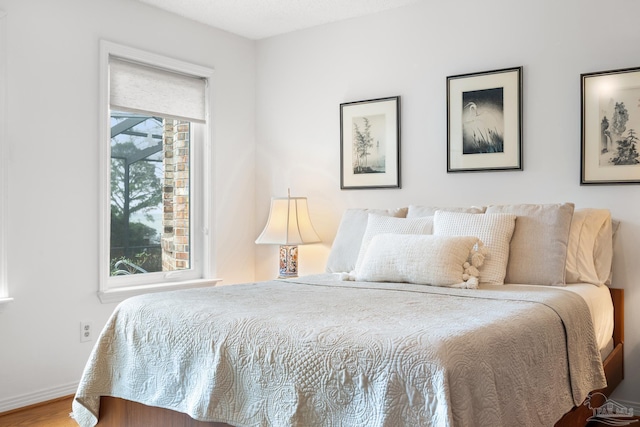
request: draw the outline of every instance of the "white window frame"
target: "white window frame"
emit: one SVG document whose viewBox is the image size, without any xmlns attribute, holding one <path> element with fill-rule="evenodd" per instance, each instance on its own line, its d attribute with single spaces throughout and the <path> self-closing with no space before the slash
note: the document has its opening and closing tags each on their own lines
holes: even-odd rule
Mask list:
<svg viewBox="0 0 640 427">
<path fill-rule="evenodd" d="M 145 293 L 185 288 L 210 286 L 221 280 L 215 278 L 215 265 L 213 253 L 213 207 L 212 158 L 211 139 L 213 132 L 211 112 L 213 70 L 208 68 L 107 41 L 100 40 L 100 137 L 99 162 L 100 183 L 99 200 L 100 212 L 99 285 L 98 296 L 103 303 L 117 302 L 129 297 Z M 175 72 L 206 79 L 206 124 L 193 124 L 192 160 L 194 167 L 190 189 L 193 198 L 190 203 L 193 226 L 191 232 L 191 265 L 189 270 L 151 273 L 117 276 L 110 276 L 110 208 L 111 204 L 110 171 L 111 161 L 109 63 L 109 57 L 115 57 Z"/>
<path fill-rule="evenodd" d="M 8 206 L 8 170 L 7 129 L 7 122 L 6 118 L 7 110 L 7 87 L 6 64 L 6 12 L 0 9 L 0 305 L 14 300 L 9 295 L 7 267 L 7 234 L 8 214 L 7 210 Z"/>
</svg>

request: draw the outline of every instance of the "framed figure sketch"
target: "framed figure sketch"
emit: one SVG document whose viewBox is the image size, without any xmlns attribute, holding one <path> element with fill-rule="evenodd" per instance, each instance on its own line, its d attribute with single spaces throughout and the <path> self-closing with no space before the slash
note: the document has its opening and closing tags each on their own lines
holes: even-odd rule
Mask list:
<svg viewBox="0 0 640 427">
<path fill-rule="evenodd" d="M 640 184 L 640 178 L 640 115 L 640 67 L 618 70 L 581 74 L 582 135 L 581 154 L 581 185 L 590 184 Z"/>
<path fill-rule="evenodd" d="M 340 104 L 340 149 L 341 171 L 340 182 L 343 189 L 400 188 L 400 96 L 353 102 Z"/>
<path fill-rule="evenodd" d="M 447 172 L 455 172 L 510 170 L 522 170 L 522 67 L 453 76 L 447 77 Z"/>
</svg>

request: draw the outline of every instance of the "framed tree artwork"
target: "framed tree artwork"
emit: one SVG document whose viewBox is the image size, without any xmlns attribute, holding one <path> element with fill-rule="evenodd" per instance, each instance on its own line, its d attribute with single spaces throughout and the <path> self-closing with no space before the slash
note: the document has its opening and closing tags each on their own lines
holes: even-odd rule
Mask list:
<svg viewBox="0 0 640 427">
<path fill-rule="evenodd" d="M 340 104 L 340 124 L 341 128 L 340 149 L 341 172 L 340 181 L 341 189 L 400 188 L 400 96 L 390 97 Z"/>
<path fill-rule="evenodd" d="M 640 67 L 609 71 L 581 74 L 581 104 L 582 108 L 581 127 L 582 142 L 581 147 L 581 185 L 594 184 L 640 184 L 640 156 L 638 144 L 640 140 Z"/>
<path fill-rule="evenodd" d="M 502 170 L 522 170 L 522 67 L 451 76 L 447 77 L 447 172 L 493 171 Z"/>
</svg>

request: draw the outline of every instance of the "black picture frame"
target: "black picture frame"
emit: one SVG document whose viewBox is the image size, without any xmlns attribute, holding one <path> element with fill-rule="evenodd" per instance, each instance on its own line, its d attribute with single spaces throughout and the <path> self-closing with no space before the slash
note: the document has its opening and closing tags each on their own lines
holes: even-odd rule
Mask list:
<svg viewBox="0 0 640 427">
<path fill-rule="evenodd" d="M 640 138 L 640 67 L 629 68 L 581 74 L 581 172 L 580 185 L 588 185 L 640 184 L 640 156 L 638 144 Z"/>
<path fill-rule="evenodd" d="M 457 75 L 447 77 L 447 172 L 468 172 L 522 170 L 522 66 L 495 70 Z"/>
<path fill-rule="evenodd" d="M 400 173 L 400 96 L 387 97 L 340 104 L 340 186 L 342 190 L 355 189 L 401 188 Z"/>
</svg>

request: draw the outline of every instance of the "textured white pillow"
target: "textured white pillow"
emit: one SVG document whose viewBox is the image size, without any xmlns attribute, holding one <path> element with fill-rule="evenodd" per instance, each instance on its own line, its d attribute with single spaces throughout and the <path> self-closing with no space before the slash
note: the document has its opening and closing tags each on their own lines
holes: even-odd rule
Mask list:
<svg viewBox="0 0 640 427">
<path fill-rule="evenodd" d="M 580 209 L 574 211 L 570 229 L 568 244 L 566 264 L 566 283 L 591 283 L 597 285 L 604 285 L 609 278 L 611 269 L 613 250 L 612 222 L 610 212 L 604 209 Z"/>
<path fill-rule="evenodd" d="M 486 208 L 473 206 L 467 207 L 439 207 L 429 206 L 409 205 L 407 214 L 405 218 L 416 218 L 429 216 L 433 216 L 435 212 L 439 210 L 453 212 L 480 213 L 484 213 Z"/>
<path fill-rule="evenodd" d="M 517 215 L 517 220 L 510 247 L 508 266 L 505 281 L 511 284 L 528 284 L 564 286 L 566 265 L 567 247 L 574 207 L 571 202 L 561 204 L 527 204 L 492 206 L 487 206 L 487 213 L 509 213 Z"/>
<path fill-rule="evenodd" d="M 332 273 L 349 272 L 354 269 L 358 257 L 363 236 L 367 226 L 369 212 L 382 216 L 389 216 L 403 218 L 406 216 L 407 208 L 385 210 L 379 209 L 372 209 L 350 208 L 344 212 L 327 261 L 326 268 L 326 272 Z"/>
<path fill-rule="evenodd" d="M 443 236 L 474 236 L 480 239 L 488 250 L 488 254 L 480 271 L 480 282 L 498 285 L 504 284 L 509 254 L 509 246 L 514 230 L 516 215 L 503 213 L 497 214 L 475 214 L 454 212 L 438 211 L 434 214 L 433 234 Z"/>
<path fill-rule="evenodd" d="M 368 217 L 367 227 L 363 236 L 362 242 L 356 263 L 354 268 L 357 270 L 361 262 L 372 239 L 377 235 L 385 233 L 400 234 L 431 234 L 433 221 L 433 217 L 428 217 L 411 219 L 382 216 L 370 213 Z"/>
<path fill-rule="evenodd" d="M 467 261 L 474 252 L 473 248 L 480 242 L 476 237 L 462 236 L 457 237 L 424 235 L 379 234 L 372 239 L 364 255 L 361 263 L 354 273 L 355 280 L 381 282 L 398 282 L 451 287 L 477 288 L 478 281 L 476 277 L 469 274 L 469 265 Z M 477 265 L 482 265 L 481 258 Z"/>
</svg>

